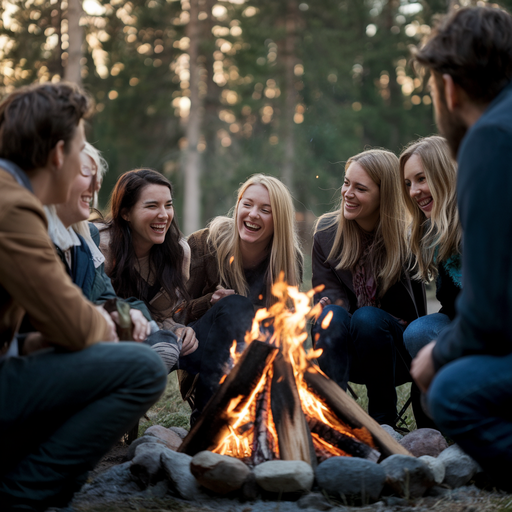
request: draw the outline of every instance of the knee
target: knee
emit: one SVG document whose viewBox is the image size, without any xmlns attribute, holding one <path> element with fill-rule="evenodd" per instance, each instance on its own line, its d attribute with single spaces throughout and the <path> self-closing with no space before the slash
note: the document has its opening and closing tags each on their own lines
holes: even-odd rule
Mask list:
<svg viewBox="0 0 512 512">
<path fill-rule="evenodd" d="M 350 327 L 352 333 L 371 339 L 376 337 L 378 333 L 382 331 L 382 329 L 386 329 L 386 320 L 381 309 L 369 306 L 365 306 L 356 310 L 352 316 Z"/>
<path fill-rule="evenodd" d="M 237 294 L 233 294 L 225 297 L 218 301 L 215 306 L 217 306 L 219 310 L 219 314 L 226 314 L 230 316 L 237 317 L 245 317 L 250 315 L 252 319 L 254 315 L 254 307 L 251 301 L 247 297 Z"/>
<path fill-rule="evenodd" d="M 403 336 L 404 344 L 411 357 L 415 357 L 421 348 L 427 344 L 430 340 L 427 339 L 425 330 L 423 324 L 422 318 L 418 318 L 418 319 L 409 324 L 405 330 Z"/>
</svg>

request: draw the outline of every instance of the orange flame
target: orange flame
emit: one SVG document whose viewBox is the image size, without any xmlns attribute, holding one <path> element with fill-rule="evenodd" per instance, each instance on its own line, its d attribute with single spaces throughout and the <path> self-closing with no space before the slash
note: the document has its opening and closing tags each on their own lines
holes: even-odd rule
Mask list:
<svg viewBox="0 0 512 512">
<path fill-rule="evenodd" d="M 234 260 L 234 256 L 231 256 L 229 262 L 230 266 L 232 264 Z"/>
<path fill-rule="evenodd" d="M 324 330 L 328 328 L 332 320 L 333 316 L 333 310 L 329 311 L 323 320 L 322 319 L 321 326 L 323 330 L 324 328 Z"/>
</svg>

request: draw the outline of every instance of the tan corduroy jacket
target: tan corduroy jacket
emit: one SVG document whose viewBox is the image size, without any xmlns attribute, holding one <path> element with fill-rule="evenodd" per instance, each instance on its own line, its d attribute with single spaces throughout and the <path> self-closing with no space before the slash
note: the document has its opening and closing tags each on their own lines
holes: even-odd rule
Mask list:
<svg viewBox="0 0 512 512">
<path fill-rule="evenodd" d="M 91 303 L 85 299 L 80 289 L 72 283 L 56 253 L 52 242 L 47 233 L 47 222 L 42 205 L 36 196 L 19 184 L 12 176 L 0 168 L 0 355 L 6 352 L 19 327 L 22 318 L 27 312 L 35 329 L 40 332 L 48 343 L 61 346 L 71 350 L 79 350 L 87 346 L 106 339 L 109 331 L 107 322 Z"/>
</svg>

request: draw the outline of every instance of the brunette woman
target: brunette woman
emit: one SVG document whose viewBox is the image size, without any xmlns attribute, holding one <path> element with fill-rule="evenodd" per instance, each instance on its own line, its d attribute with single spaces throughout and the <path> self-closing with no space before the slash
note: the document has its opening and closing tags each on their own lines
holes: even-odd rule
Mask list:
<svg viewBox="0 0 512 512">
<path fill-rule="evenodd" d="M 397 418 L 395 386 L 411 380 L 408 370 L 411 360 L 403 342 L 403 332 L 410 322 L 425 314 L 426 302 L 422 284 L 411 280 L 409 274 L 403 270 L 407 267 L 408 252 L 405 234 L 406 215 L 401 190 L 398 158 L 388 150 L 367 150 L 350 158 L 346 163 L 344 183 L 342 187 L 340 209 L 321 216 L 316 227 L 313 250 L 313 285 L 325 287 L 314 297 L 324 308 L 312 330 L 316 346 L 324 350 L 318 361 L 322 369 L 345 390 L 349 381 L 367 385 L 369 413 L 376 421 L 394 426 Z"/>
<path fill-rule="evenodd" d="M 404 342 L 413 359 L 422 347 L 436 338 L 455 316 L 455 301 L 461 289 L 461 229 L 458 216 L 456 193 L 457 167 L 455 161 L 451 158 L 449 148 L 445 139 L 439 136 L 432 136 L 412 142 L 400 155 L 400 165 L 403 193 L 407 207 L 412 217 L 410 241 L 411 249 L 416 259 L 416 277 L 426 283 L 436 278 L 436 296 L 442 306 L 439 312 L 417 319 L 408 326 L 404 334 Z"/>
<path fill-rule="evenodd" d="M 117 294 L 122 297 L 134 296 L 143 300 L 160 326 L 177 334 L 183 342 L 178 366 L 193 375 L 199 374 L 196 390 L 195 408 L 201 411 L 222 378 L 233 340 L 243 343 L 246 327 L 250 328 L 253 311 L 250 302 L 239 296 L 231 298 L 228 304 L 223 304 L 213 309 L 199 321 L 188 326 L 181 324 L 175 317 L 176 312 L 183 307 L 188 296 L 186 285 L 189 275 L 190 249 L 180 232 L 174 215 L 172 186 L 164 176 L 150 169 L 140 169 L 125 173 L 119 179 L 112 193 L 110 217 L 106 229 L 101 229 L 102 245 L 107 262 L 107 269 Z"/>
<path fill-rule="evenodd" d="M 236 204 L 230 216 L 215 218 L 207 228 L 192 234 L 188 239 L 192 254 L 191 261 L 191 277 L 188 284 L 190 298 L 185 311 L 189 322 L 199 318 L 217 303 L 234 294 L 238 294 L 248 297 L 255 308 L 266 307 L 272 303 L 271 287 L 281 273 L 288 284 L 297 286 L 301 283 L 303 259 L 298 240 L 293 203 L 290 193 L 283 183 L 276 178 L 260 174 L 256 174 L 248 179 L 238 190 Z"/>
</svg>

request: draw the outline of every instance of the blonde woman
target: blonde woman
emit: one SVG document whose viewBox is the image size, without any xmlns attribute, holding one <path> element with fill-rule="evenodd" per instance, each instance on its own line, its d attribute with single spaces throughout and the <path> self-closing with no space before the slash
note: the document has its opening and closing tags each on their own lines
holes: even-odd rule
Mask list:
<svg viewBox="0 0 512 512">
<path fill-rule="evenodd" d="M 314 237 L 312 266 L 314 287 L 324 285 L 323 290 L 315 295 L 315 302 L 319 302 L 324 308 L 312 330 L 316 348 L 323 348 L 319 361 L 321 368 L 345 390 L 349 381 L 366 384 L 369 400 L 369 413 L 377 422 L 394 426 L 397 418 L 395 386 L 411 380 L 408 370 L 411 359 L 403 344 L 403 332 L 410 322 L 425 314 L 426 304 L 423 284 L 411 280 L 407 272 L 408 252 L 405 234 L 406 226 L 406 212 L 402 197 L 398 158 L 389 151 L 372 149 L 353 156 L 347 160 L 339 210 L 323 215 L 318 221 Z"/>
<path fill-rule="evenodd" d="M 268 306 L 272 303 L 271 287 L 282 271 L 285 281 L 292 285 L 300 285 L 303 259 L 298 240 L 293 203 L 290 193 L 283 183 L 274 177 L 257 174 L 248 179 L 238 190 L 237 200 L 231 216 L 215 218 L 207 228 L 192 234 L 188 239 L 191 250 L 191 271 L 187 289 L 191 298 L 186 308 L 186 322 L 195 321 L 203 315 L 214 305 L 230 295 L 239 294 L 248 297 L 255 308 Z"/>
<path fill-rule="evenodd" d="M 407 207 L 412 217 L 410 242 L 412 251 L 416 259 L 416 277 L 426 283 L 432 279 L 436 278 L 436 296 L 442 306 L 439 312 L 420 318 L 408 326 L 404 334 L 404 342 L 413 359 L 422 347 L 434 340 L 455 316 L 455 301 L 461 289 L 461 230 L 458 214 L 456 194 L 457 164 L 451 157 L 449 148 L 445 139 L 439 136 L 432 136 L 412 142 L 400 155 L 400 167 L 403 193 Z"/>
</svg>

